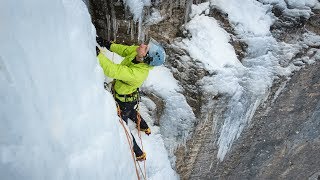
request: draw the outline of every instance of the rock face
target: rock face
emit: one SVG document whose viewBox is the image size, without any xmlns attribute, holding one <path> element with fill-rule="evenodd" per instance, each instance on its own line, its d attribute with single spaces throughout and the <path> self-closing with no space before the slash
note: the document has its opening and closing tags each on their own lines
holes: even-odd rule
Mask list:
<svg viewBox="0 0 320 180">
<path fill-rule="evenodd" d="M 320 10 L 316 10 L 314 15 L 312 15 L 309 19 L 306 24 L 306 28 L 311 31 L 316 33 L 316 34 L 320 35 L 320 28 L 319 30 L 320 24 Z"/>
<path fill-rule="evenodd" d="M 183 88 L 188 103 L 192 108 L 198 120 L 191 139 L 183 146 L 179 147 L 175 152 L 176 158 L 175 168 L 180 175 L 181 179 L 305 179 L 309 178 L 320 179 L 320 122 L 320 61 L 310 65 L 305 65 L 290 78 L 279 76 L 272 86 L 268 99 L 256 110 L 250 125 L 245 128 L 239 139 L 234 142 L 230 151 L 221 163 L 217 158 L 217 140 L 219 136 L 219 130 L 223 123 L 221 119 L 227 108 L 226 103 L 230 97 L 222 96 L 212 96 L 201 91 L 200 79 L 209 74 L 201 65 L 191 62 L 187 52 L 176 47 L 173 42 L 186 37 L 186 33 L 183 29 L 183 24 L 187 19 L 185 15 L 192 1 L 187 0 L 171 1 L 173 0 L 152 1 L 152 6 L 144 10 L 144 16 L 150 15 L 153 7 L 158 8 L 160 12 L 165 18 L 159 22 L 147 25 L 146 21 L 139 22 L 132 20 L 133 17 L 121 1 L 115 0 L 91 0 L 89 7 L 93 22 L 97 30 L 97 34 L 107 39 L 114 39 L 120 43 L 130 44 L 139 42 L 139 26 L 144 23 L 145 27 L 142 40 L 151 36 L 163 43 L 169 56 L 166 66 L 171 69 L 174 76 Z M 272 13 L 279 18 L 273 25 L 270 30 L 273 36 L 279 41 L 289 43 L 300 38 L 304 32 L 309 31 L 320 35 L 320 10 L 315 10 L 313 15 L 308 19 L 301 17 L 291 17 L 284 15 L 280 9 L 274 8 Z M 227 32 L 231 34 L 231 43 L 234 47 L 239 60 L 245 57 L 247 45 L 235 38 L 234 30 L 227 20 L 227 15 L 215 10 L 210 12 L 210 16 L 214 17 Z M 298 59 L 301 65 L 301 57 L 315 55 L 310 49 L 320 49 L 318 45 L 309 45 L 303 47 L 291 60 L 280 62 L 283 68 Z M 160 113 L 164 106 L 159 97 L 147 94 L 149 98 L 156 102 Z M 199 0 L 192 3 L 200 3 L 206 0 Z M 157 125 L 161 126 L 161 122 L 156 121 Z"/>
<path fill-rule="evenodd" d="M 276 83 L 273 90 L 273 94 L 285 85 L 279 96 L 271 104 L 273 97 L 268 100 L 269 105 L 265 107 L 261 107 L 257 110 L 250 126 L 242 133 L 241 137 L 237 140 L 229 154 L 223 162 L 219 162 L 214 158 L 215 150 L 214 146 L 215 140 L 210 136 L 204 140 L 204 145 L 200 148 L 196 162 L 192 169 L 190 176 L 185 176 L 184 179 L 306 179 L 314 174 L 319 173 L 320 157 L 320 92 L 320 61 L 295 73 L 290 80 L 282 82 L 282 86 Z"/>
</svg>

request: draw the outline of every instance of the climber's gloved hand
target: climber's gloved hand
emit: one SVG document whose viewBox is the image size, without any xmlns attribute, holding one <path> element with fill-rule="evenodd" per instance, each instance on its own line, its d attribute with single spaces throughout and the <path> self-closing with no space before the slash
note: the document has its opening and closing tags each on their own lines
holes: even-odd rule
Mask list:
<svg viewBox="0 0 320 180">
<path fill-rule="evenodd" d="M 111 43 L 108 41 L 100 37 L 96 37 L 96 42 L 102 47 L 106 47 L 109 51 L 110 49 Z"/>
<path fill-rule="evenodd" d="M 101 46 L 103 47 L 105 42 L 106 41 L 102 38 L 97 36 L 96 38 L 96 42 Z"/>
<path fill-rule="evenodd" d="M 98 56 L 100 52 L 100 50 L 96 45 L 96 55 Z"/>
</svg>

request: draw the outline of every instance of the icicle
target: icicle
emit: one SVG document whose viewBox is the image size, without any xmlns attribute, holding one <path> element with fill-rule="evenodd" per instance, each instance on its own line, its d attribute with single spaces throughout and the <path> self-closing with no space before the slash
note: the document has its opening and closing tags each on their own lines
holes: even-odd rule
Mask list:
<svg viewBox="0 0 320 180">
<path fill-rule="evenodd" d="M 180 0 L 180 2 L 179 7 L 184 8 L 186 7 L 186 0 Z"/>
<path fill-rule="evenodd" d="M 134 40 L 135 28 L 135 22 L 132 20 L 130 20 L 131 28 L 131 40 Z"/>
<path fill-rule="evenodd" d="M 129 19 L 130 15 L 128 14 L 130 14 L 127 6 L 125 4 L 124 7 L 124 13 L 125 19 Z"/>
<path fill-rule="evenodd" d="M 113 40 L 117 41 L 116 40 L 116 34 L 118 29 L 117 24 L 117 20 L 116 18 L 114 4 L 113 5 L 112 0 L 110 4 L 111 9 L 112 25 Z"/>
<path fill-rule="evenodd" d="M 128 20 L 127 19 L 128 24 L 127 25 L 127 32 L 125 33 L 129 34 L 131 29 L 131 23 L 130 22 L 132 21 Z"/>
<path fill-rule="evenodd" d="M 139 18 L 138 25 L 138 42 L 140 43 L 144 43 L 144 39 L 145 41 L 144 36 L 144 29 L 142 25 L 142 16 L 143 18 L 142 14 Z"/>
<path fill-rule="evenodd" d="M 90 5 L 89 1 L 90 0 L 83 0 L 83 1 L 89 10 L 89 3 Z"/>
<path fill-rule="evenodd" d="M 112 26 L 113 30 L 113 40 L 117 41 L 116 40 L 117 38 L 118 27 L 118 23 L 116 18 L 114 18 L 113 21 L 112 25 L 113 27 Z"/>
<path fill-rule="evenodd" d="M 150 30 L 150 26 L 146 26 L 148 27 L 145 27 L 145 40 L 148 40 L 149 38 L 149 33 L 148 33 Z"/>
<path fill-rule="evenodd" d="M 107 25 L 107 40 L 110 41 L 111 39 L 110 34 L 111 36 L 111 22 L 110 17 L 111 19 L 110 15 L 106 15 Z"/>
<path fill-rule="evenodd" d="M 168 8 L 167 12 L 169 17 L 173 16 L 172 15 L 172 11 L 174 4 L 172 1 L 174 0 L 169 0 Z"/>
<path fill-rule="evenodd" d="M 117 0 L 118 1 L 114 3 L 116 4 L 114 5 L 119 6 L 121 5 L 121 0 Z"/>
<path fill-rule="evenodd" d="M 178 7 L 180 3 L 180 0 L 176 1 L 175 0 L 174 7 Z"/>
<path fill-rule="evenodd" d="M 193 0 L 187 0 L 187 2 L 185 6 L 185 19 L 184 24 L 186 24 L 189 20 L 189 16 L 191 9 L 191 5 L 192 7 Z"/>
<path fill-rule="evenodd" d="M 145 9 L 145 13 L 146 11 L 145 15 L 146 17 L 150 17 L 151 13 L 151 6 L 147 6 Z"/>
</svg>

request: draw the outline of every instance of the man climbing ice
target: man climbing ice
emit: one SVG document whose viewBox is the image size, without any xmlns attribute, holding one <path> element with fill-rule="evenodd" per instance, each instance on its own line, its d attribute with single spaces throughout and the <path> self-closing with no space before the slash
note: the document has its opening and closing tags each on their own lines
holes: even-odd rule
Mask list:
<svg viewBox="0 0 320 180">
<path fill-rule="evenodd" d="M 105 47 L 109 50 L 118 54 L 125 58 L 120 64 L 116 64 L 107 58 L 104 54 L 100 52 L 100 48 L 96 47 L 99 62 L 106 76 L 115 79 L 113 87 L 115 99 L 119 106 L 121 111 L 121 116 L 122 120 L 128 123 L 128 118 L 138 124 L 138 115 L 140 122 L 140 128 L 137 124 L 137 128 L 149 135 L 151 134 L 151 130 L 143 118 L 141 118 L 137 109 L 140 100 L 139 93 L 139 88 L 146 79 L 150 71 L 153 67 L 162 65 L 165 61 L 166 54 L 163 47 L 158 42 L 151 38 L 148 45 L 142 44 L 138 46 L 133 45 L 129 46 L 112 43 L 97 36 L 96 41 L 101 47 Z M 138 161 L 142 161 L 146 160 L 146 153 L 142 151 L 137 144 L 133 135 L 131 133 L 133 140 L 133 150 Z"/>
</svg>

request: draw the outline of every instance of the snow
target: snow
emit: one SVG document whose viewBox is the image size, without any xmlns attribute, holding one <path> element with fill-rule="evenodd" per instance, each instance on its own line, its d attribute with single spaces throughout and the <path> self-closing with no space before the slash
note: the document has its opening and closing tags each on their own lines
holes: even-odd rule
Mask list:
<svg viewBox="0 0 320 180">
<path fill-rule="evenodd" d="M 311 8 L 318 9 L 320 9 L 320 2 L 316 0 L 273 0 L 260 0 L 260 2 L 276 5 L 277 5 L 277 7 L 284 11 L 284 14 L 290 16 L 294 17 L 298 17 L 303 16 L 301 17 L 309 18 L 312 13 L 311 10 Z"/>
<path fill-rule="evenodd" d="M 207 10 L 211 9 L 209 7 L 209 2 L 204 2 L 206 3 L 202 3 L 197 5 L 192 4 L 191 7 L 191 12 L 189 16 L 191 17 L 189 18 L 192 18 L 197 15 L 202 14 L 200 13 L 205 12 L 205 14 L 209 14 L 207 12 Z"/>
<path fill-rule="evenodd" d="M 190 33 L 192 37 L 191 39 L 183 39 L 182 43 L 176 43 L 181 47 L 185 49 L 189 52 L 191 57 L 202 62 L 206 66 L 208 70 L 222 68 L 226 65 L 241 66 L 237 58 L 234 50 L 232 46 L 229 42 L 230 38 L 228 34 L 224 29 L 220 27 L 216 20 L 214 18 L 203 15 L 196 15 L 190 22 L 186 24 L 186 28 Z M 225 52 L 223 53 L 216 53 L 218 52 Z"/>
<path fill-rule="evenodd" d="M 162 17 L 160 11 L 158 9 L 152 8 L 151 9 L 151 14 L 147 16 L 145 22 L 145 26 L 148 26 L 159 23 L 160 22 L 163 20 L 164 20 L 164 19 L 163 15 Z"/>
<path fill-rule="evenodd" d="M 317 4 L 320 3 L 316 0 L 288 0 L 287 2 L 289 7 L 294 8 L 301 9 L 305 9 L 307 7 L 313 7 Z"/>
<path fill-rule="evenodd" d="M 228 14 L 228 17 L 232 24 L 237 24 L 234 29 L 241 34 L 250 34 L 253 36 L 265 36 L 270 34 L 269 29 L 270 25 L 273 23 L 273 19 L 270 15 L 270 6 L 262 4 L 255 0 L 244 0 L 240 3 L 236 0 L 230 0 L 226 1 L 222 0 L 210 0 L 211 4 L 215 7 L 219 9 Z"/>
<path fill-rule="evenodd" d="M 316 0 L 283 0 L 260 0 L 260 2 L 271 4 L 275 4 L 279 5 L 284 8 L 288 5 L 290 9 L 306 9 L 311 8 L 318 7 L 320 3 Z"/>
</svg>

